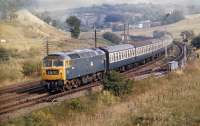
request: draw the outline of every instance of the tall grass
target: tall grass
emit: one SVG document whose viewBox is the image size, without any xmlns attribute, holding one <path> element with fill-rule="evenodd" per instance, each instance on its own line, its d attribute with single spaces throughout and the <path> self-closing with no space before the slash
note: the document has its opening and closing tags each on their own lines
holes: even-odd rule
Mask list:
<svg viewBox="0 0 200 126">
<path fill-rule="evenodd" d="M 199 60 L 189 64 L 182 74 L 178 73 L 172 73 L 163 78 L 158 79 L 150 78 L 134 83 L 133 93 L 123 98 L 112 95 L 111 93 L 106 91 L 89 95 L 81 98 L 68 101 L 42 109 L 38 111 L 34 112 L 27 116 L 19 119 L 12 120 L 4 125 L 18 125 L 22 126 L 26 124 L 43 125 L 43 126 L 52 125 L 80 126 L 196 126 L 200 125 L 200 96 L 200 77 L 199 79 L 200 71 L 200 65 Z"/>
</svg>

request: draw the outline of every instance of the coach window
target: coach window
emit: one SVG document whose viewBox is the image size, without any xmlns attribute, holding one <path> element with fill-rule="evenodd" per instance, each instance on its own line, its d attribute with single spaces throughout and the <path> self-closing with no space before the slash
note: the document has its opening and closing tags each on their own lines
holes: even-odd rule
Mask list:
<svg viewBox="0 0 200 126">
<path fill-rule="evenodd" d="M 145 48 L 143 52 L 143 54 L 148 53 L 148 46 L 143 47 Z"/>
<path fill-rule="evenodd" d="M 116 53 L 116 61 L 118 61 L 118 53 Z"/>
<path fill-rule="evenodd" d="M 132 49 L 132 57 L 134 57 L 134 49 Z"/>
<path fill-rule="evenodd" d="M 141 55 L 141 48 L 138 49 L 138 54 Z"/>
<path fill-rule="evenodd" d="M 138 48 L 138 55 L 140 55 L 140 48 Z"/>
<path fill-rule="evenodd" d="M 133 58 L 134 54 L 134 49 L 132 49 L 132 54 L 131 52 Z"/>
<path fill-rule="evenodd" d="M 130 50 L 128 50 L 128 57 L 130 57 Z"/>
<path fill-rule="evenodd" d="M 114 60 L 116 63 L 117 60 L 117 56 L 115 52 L 114 54 Z"/>
<path fill-rule="evenodd" d="M 131 57 L 131 50 L 129 50 L 129 57 Z"/>
<path fill-rule="evenodd" d="M 143 53 L 146 52 L 146 46 L 143 46 L 141 52 L 141 54 L 145 54 Z"/>
<path fill-rule="evenodd" d="M 114 59 L 113 58 L 113 53 L 111 53 L 110 56 L 110 62 L 112 63 Z"/>
<path fill-rule="evenodd" d="M 140 55 L 140 48 L 138 48 L 138 55 Z"/>
<path fill-rule="evenodd" d="M 141 47 L 141 54 L 143 54 L 143 51 L 144 47 Z"/>
<path fill-rule="evenodd" d="M 139 49 L 137 47 L 137 50 L 136 48 L 137 56 L 139 55 Z"/>
<path fill-rule="evenodd" d="M 114 53 L 112 53 L 112 62 L 116 62 L 114 60 Z"/>
<path fill-rule="evenodd" d="M 127 51 L 123 51 L 123 59 L 126 59 L 126 53 L 125 52 Z"/>
<path fill-rule="evenodd" d="M 129 51 L 128 49 L 127 54 L 128 54 L 127 57 L 130 58 Z"/>
<path fill-rule="evenodd" d="M 122 51 L 121 54 L 121 59 L 124 59 L 124 51 Z"/>
<path fill-rule="evenodd" d="M 130 57 L 132 57 L 132 48 L 130 51 Z"/>
<path fill-rule="evenodd" d="M 133 49 L 133 58 L 135 55 L 135 49 Z"/>
<path fill-rule="evenodd" d="M 115 61 L 117 61 L 117 57 L 118 57 L 117 53 L 115 53 Z"/>
<path fill-rule="evenodd" d="M 125 50 L 124 53 L 125 57 L 123 58 L 127 59 L 127 50 Z"/>
<path fill-rule="evenodd" d="M 147 50 L 147 46 L 144 46 L 142 52 L 143 55 Z"/>
<path fill-rule="evenodd" d="M 113 54 L 111 52 L 110 57 L 110 62 L 113 62 Z"/>
<path fill-rule="evenodd" d="M 117 52 L 116 55 L 116 61 L 118 61 L 119 57 Z"/>
<path fill-rule="evenodd" d="M 141 54 L 144 54 L 145 46 L 141 48 Z"/>
</svg>

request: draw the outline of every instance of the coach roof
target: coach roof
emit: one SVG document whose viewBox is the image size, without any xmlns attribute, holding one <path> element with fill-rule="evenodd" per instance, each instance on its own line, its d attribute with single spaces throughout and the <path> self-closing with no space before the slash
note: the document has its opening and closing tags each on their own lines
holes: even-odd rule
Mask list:
<svg viewBox="0 0 200 126">
<path fill-rule="evenodd" d="M 134 46 L 130 44 L 122 44 L 113 46 L 103 47 L 103 49 L 107 50 L 109 52 L 116 52 L 124 50 L 126 50 L 134 48 Z"/>
</svg>

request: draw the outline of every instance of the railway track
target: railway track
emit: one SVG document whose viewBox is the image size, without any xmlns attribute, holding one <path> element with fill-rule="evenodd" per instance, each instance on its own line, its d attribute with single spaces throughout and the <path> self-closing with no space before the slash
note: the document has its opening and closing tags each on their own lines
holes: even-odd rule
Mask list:
<svg viewBox="0 0 200 126">
<path fill-rule="evenodd" d="M 101 83 L 99 82 L 95 82 L 88 85 L 83 86 L 69 91 L 63 92 L 56 94 L 50 94 L 44 91 L 44 85 L 41 85 L 39 81 L 35 81 L 37 82 L 32 82 L 24 84 L 19 84 L 14 86 L 10 86 L 6 88 L 2 89 L 0 89 L 0 116 L 10 113 L 14 112 L 17 110 L 27 107 L 46 102 L 49 102 L 60 97 L 66 96 L 80 91 L 89 89 L 93 87 L 101 85 Z M 148 63 L 137 67 L 123 73 L 128 77 L 131 78 L 134 76 L 138 76 L 144 74 L 151 73 L 155 71 L 155 67 L 160 68 L 161 68 L 167 65 L 167 61 L 163 58 L 165 57 L 161 57 Z M 184 57 L 183 50 L 183 45 L 180 43 L 175 43 L 179 49 L 180 50 L 178 55 L 175 59 L 174 57 L 173 60 L 179 61 Z"/>
<path fill-rule="evenodd" d="M 0 88 L 0 95 L 7 93 L 13 93 L 11 92 L 21 91 L 22 89 L 31 90 L 34 88 L 37 88 L 42 86 L 41 84 L 40 86 L 40 81 L 35 81 L 33 82 L 26 82 L 22 84 L 21 83 L 17 84 L 16 84 L 2 88 Z"/>
<path fill-rule="evenodd" d="M 33 96 L 26 99 L 22 99 L 18 101 L 15 101 L 11 103 L 5 104 L 4 105 L 0 107 L 0 115 L 1 115 L 5 114 L 10 113 L 23 108 L 28 107 L 41 103 L 46 102 L 50 102 L 57 98 L 67 95 L 78 92 L 80 91 L 89 89 L 93 87 L 99 86 L 101 84 L 98 82 L 93 83 L 88 85 L 82 86 L 80 88 L 76 88 L 68 91 L 56 94 L 43 93 L 43 94 Z"/>
</svg>

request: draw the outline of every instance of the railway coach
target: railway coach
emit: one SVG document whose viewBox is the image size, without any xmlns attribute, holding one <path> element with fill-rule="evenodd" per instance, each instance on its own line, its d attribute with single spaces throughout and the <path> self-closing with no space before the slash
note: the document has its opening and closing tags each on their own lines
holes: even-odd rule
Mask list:
<svg viewBox="0 0 200 126">
<path fill-rule="evenodd" d="M 103 79 L 104 75 L 111 70 L 117 70 L 124 71 L 128 69 L 132 68 L 137 64 L 143 62 L 150 59 L 151 60 L 158 57 L 164 53 L 166 49 L 172 45 L 173 40 L 170 35 L 167 34 L 162 37 L 158 39 L 153 39 L 141 42 L 137 42 L 133 45 L 129 44 L 123 44 L 112 46 L 96 48 L 77 50 L 70 52 L 59 52 L 50 54 L 43 59 L 42 75 L 42 79 L 46 86 L 49 91 L 60 91 L 67 90 L 78 87 L 81 85 Z"/>
</svg>

